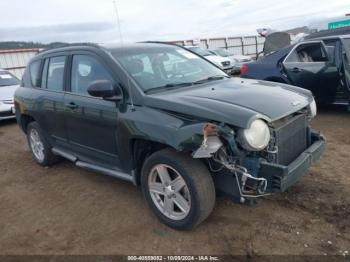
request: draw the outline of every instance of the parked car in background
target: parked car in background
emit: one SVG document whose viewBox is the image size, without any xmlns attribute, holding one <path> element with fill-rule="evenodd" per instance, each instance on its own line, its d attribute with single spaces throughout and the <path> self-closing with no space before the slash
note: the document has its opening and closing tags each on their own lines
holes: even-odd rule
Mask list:
<svg viewBox="0 0 350 262">
<path fill-rule="evenodd" d="M 185 48 L 197 54 L 198 55 L 202 56 L 210 61 L 219 67 L 227 73 L 230 74 L 234 73 L 233 72 L 233 65 L 231 59 L 221 57 L 212 53 L 208 50 L 202 48 L 198 46 L 185 46 Z"/>
<path fill-rule="evenodd" d="M 220 192 L 240 203 L 253 204 L 256 198 L 272 193 L 284 191 L 291 186 L 305 173 L 309 166 L 321 156 L 325 146 L 324 138 L 310 127 L 309 120 L 316 116 L 316 105 L 310 91 L 293 86 L 276 84 L 271 82 L 233 78 L 205 59 L 177 45 L 154 43 L 139 43 L 117 46 L 79 45 L 50 50 L 40 53 L 31 60 L 23 76 L 23 85 L 18 88 L 15 95 L 16 116 L 19 125 L 26 135 L 33 159 L 41 166 L 53 165 L 60 156 L 74 162 L 77 166 L 122 179 L 140 185 L 150 208 L 163 223 L 177 229 L 188 229 L 197 225 L 209 216 L 215 204 L 216 192 Z"/>
<path fill-rule="evenodd" d="M 344 104 L 349 105 L 350 97 L 350 34 L 343 36 L 330 36 L 305 40 L 298 43 L 281 49 L 255 62 L 243 66 L 241 76 L 245 78 L 259 79 L 290 84 L 310 90 L 314 95 L 317 102 L 321 104 Z"/>
<path fill-rule="evenodd" d="M 13 75 L 9 72 L 5 70 L 0 69 L 0 120 L 15 118 L 14 96 L 15 91 L 19 85 L 20 81 Z"/>
<path fill-rule="evenodd" d="M 228 50 L 224 48 L 217 48 L 213 49 L 209 49 L 210 52 L 218 56 L 224 57 L 230 59 L 233 66 L 233 73 L 240 73 L 240 70 L 243 64 L 246 64 L 251 62 L 254 60 L 249 56 L 243 55 L 239 55 L 235 54 Z"/>
</svg>

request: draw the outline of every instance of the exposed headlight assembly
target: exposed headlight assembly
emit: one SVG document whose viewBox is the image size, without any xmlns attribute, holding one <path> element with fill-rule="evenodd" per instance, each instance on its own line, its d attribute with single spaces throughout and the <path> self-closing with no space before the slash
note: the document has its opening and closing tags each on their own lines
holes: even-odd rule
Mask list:
<svg viewBox="0 0 350 262">
<path fill-rule="evenodd" d="M 267 147 L 268 144 L 270 140 L 270 133 L 269 129 L 267 125 L 264 121 L 260 119 L 255 119 L 251 124 L 249 128 L 239 130 L 238 134 L 238 138 L 241 145 L 241 146 L 247 150 L 252 151 L 258 151 L 262 150 Z"/>
<path fill-rule="evenodd" d="M 317 114 L 317 108 L 315 100 L 313 98 L 313 100 L 309 105 L 309 116 L 310 118 L 314 118 Z"/>
</svg>

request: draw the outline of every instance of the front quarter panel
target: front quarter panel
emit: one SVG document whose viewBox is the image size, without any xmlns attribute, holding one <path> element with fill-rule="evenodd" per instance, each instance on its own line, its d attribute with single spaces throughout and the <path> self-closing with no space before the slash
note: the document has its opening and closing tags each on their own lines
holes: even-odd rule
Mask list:
<svg viewBox="0 0 350 262">
<path fill-rule="evenodd" d="M 167 112 L 147 107 L 136 107 L 132 110 L 129 106 L 125 113 L 121 113 L 118 119 L 118 128 L 117 141 L 119 154 L 125 170 L 132 170 L 132 163 L 129 162 L 133 155 L 132 142 L 137 139 L 156 142 L 173 148 L 180 151 L 192 151 L 196 149 L 201 145 L 203 138 L 202 132 L 205 121 L 197 120 L 172 115 Z"/>
</svg>

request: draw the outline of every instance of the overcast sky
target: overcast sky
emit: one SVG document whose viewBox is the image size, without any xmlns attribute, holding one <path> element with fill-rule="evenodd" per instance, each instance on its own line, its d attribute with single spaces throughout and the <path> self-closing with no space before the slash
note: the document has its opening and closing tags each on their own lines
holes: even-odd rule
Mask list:
<svg viewBox="0 0 350 262">
<path fill-rule="evenodd" d="M 257 28 L 268 27 L 281 30 L 310 24 L 310 22 L 350 13 L 350 4 L 349 0 L 227 0 L 117 0 L 122 34 L 124 41 L 157 40 L 176 40 L 222 36 L 250 35 L 255 34 Z M 9 1 L 1 0 L 0 5 L 0 41 L 16 40 L 50 42 L 57 41 L 80 42 L 119 42 L 119 36 L 115 11 L 112 0 L 13 0 Z"/>
</svg>

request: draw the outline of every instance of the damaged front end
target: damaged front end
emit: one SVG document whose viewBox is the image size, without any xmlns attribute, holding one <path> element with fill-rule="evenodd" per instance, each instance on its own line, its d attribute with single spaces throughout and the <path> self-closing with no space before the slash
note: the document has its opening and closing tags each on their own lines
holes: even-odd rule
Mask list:
<svg viewBox="0 0 350 262">
<path fill-rule="evenodd" d="M 234 129 L 222 123 L 220 124 L 208 123 L 204 125 L 203 132 L 203 141 L 200 147 L 192 153 L 193 158 L 197 158 L 206 159 L 214 180 L 217 190 L 222 193 L 229 196 L 234 200 L 243 203 L 251 203 L 255 198 L 268 195 L 275 192 L 282 192 L 295 183 L 306 171 L 313 161 L 318 160 L 323 151 L 325 146 L 325 142 L 323 137 L 310 129 L 306 112 L 300 112 L 268 124 L 259 119 L 251 122 L 250 129 Z"/>
</svg>

